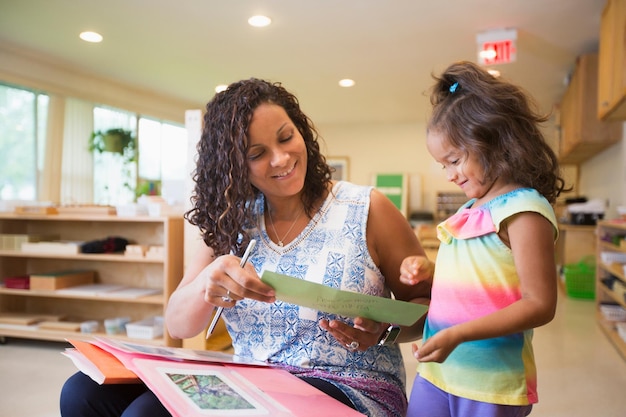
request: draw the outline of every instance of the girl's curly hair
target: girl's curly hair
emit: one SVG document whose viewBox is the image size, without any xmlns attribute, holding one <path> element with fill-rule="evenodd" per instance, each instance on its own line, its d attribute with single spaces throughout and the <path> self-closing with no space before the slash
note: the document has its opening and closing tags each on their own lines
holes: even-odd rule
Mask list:
<svg viewBox="0 0 626 417">
<path fill-rule="evenodd" d="M 191 224 L 199 227 L 204 242 L 215 251 L 216 256 L 231 252 L 240 255 L 250 239 L 245 230 L 256 225 L 255 203 L 261 193 L 250 183 L 247 160 L 248 130 L 253 113 L 258 106 L 265 103 L 275 104 L 283 108 L 304 139 L 307 151 L 307 169 L 302 198 L 307 215 L 312 217 L 315 204 L 325 193 L 331 180 L 331 170 L 320 150 L 318 139 L 319 135 L 312 122 L 301 110 L 297 98 L 278 83 L 253 78 L 232 83 L 226 90 L 216 94 L 206 107 L 202 135 L 197 147 L 196 167 L 193 173 L 195 185 L 191 198 L 192 208 L 183 215 Z"/>
<path fill-rule="evenodd" d="M 469 62 L 459 62 L 451 65 L 439 77 L 433 76 L 436 81 L 432 89 L 430 99 L 433 109 L 428 128 L 446 136 L 452 146 L 474 155 L 480 161 L 485 173 L 484 181 L 491 181 L 498 177 L 535 189 L 545 197 L 550 203 L 554 203 L 561 192 L 567 190 L 559 168 L 557 157 L 546 141 L 540 129 L 540 125 L 548 120 L 548 116 L 541 115 L 535 110 L 536 104 L 522 89 L 506 81 L 496 78 L 475 63 Z"/>
</svg>

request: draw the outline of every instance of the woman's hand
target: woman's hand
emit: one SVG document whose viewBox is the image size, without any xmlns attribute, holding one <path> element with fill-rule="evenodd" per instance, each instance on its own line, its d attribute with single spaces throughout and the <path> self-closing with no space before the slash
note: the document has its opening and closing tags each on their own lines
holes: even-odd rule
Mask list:
<svg viewBox="0 0 626 417">
<path fill-rule="evenodd" d="M 377 345 L 380 336 L 389 325 L 360 317 L 354 319 L 353 327 L 339 320 L 330 320 L 323 319 L 319 321 L 320 327 L 326 330 L 341 344 L 351 351 L 364 351 L 372 346 Z"/>
<path fill-rule="evenodd" d="M 400 269 L 400 281 L 407 285 L 414 285 L 420 282 L 428 280 L 432 278 L 434 271 L 434 263 L 429 260 L 426 256 L 410 256 L 403 259 Z"/>
<path fill-rule="evenodd" d="M 200 272 L 198 278 L 202 281 L 204 288 L 204 301 L 212 305 L 227 307 L 232 307 L 237 301 L 247 298 L 270 303 L 275 301 L 275 294 L 273 288 L 262 282 L 251 264 L 247 263 L 243 268 L 240 265 L 241 259 L 235 256 L 229 255 L 225 255 L 219 257 Z"/>
<path fill-rule="evenodd" d="M 233 255 L 214 256 L 212 249 L 202 245 L 186 269 L 185 275 L 168 301 L 165 313 L 166 327 L 173 338 L 188 338 L 193 337 L 205 329 L 213 315 L 214 306 L 231 307 L 238 301 L 244 298 L 249 298 L 270 303 L 275 301 L 275 292 L 273 288 L 262 282 L 251 264 L 246 264 L 244 268 L 240 267 L 241 259 Z"/>
</svg>

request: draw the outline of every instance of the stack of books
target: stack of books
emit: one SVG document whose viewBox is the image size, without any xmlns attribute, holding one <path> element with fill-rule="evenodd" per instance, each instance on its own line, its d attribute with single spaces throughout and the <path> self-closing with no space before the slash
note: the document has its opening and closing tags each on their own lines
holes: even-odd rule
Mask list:
<svg viewBox="0 0 626 417">
<path fill-rule="evenodd" d="M 266 363 L 225 353 L 137 344 L 99 337 L 89 340 L 67 340 L 75 347 L 66 349 L 63 354 L 71 359 L 78 369 L 100 384 L 115 384 L 144 383 L 158 398 L 174 417 L 215 416 L 252 416 L 265 415 L 275 417 L 364 416 L 358 412 L 329 396 L 284 370 Z"/>
</svg>

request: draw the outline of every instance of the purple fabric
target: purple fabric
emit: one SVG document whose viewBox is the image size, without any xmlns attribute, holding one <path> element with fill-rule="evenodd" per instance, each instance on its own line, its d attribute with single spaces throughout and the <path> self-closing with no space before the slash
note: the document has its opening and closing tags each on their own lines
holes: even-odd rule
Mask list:
<svg viewBox="0 0 626 417">
<path fill-rule="evenodd" d="M 455 396 L 448 393 L 438 388 L 417 375 L 415 379 L 409 401 L 407 417 L 518 417 L 524 417 L 529 415 L 532 409 L 532 405 L 521 406 L 501 405 L 475 401 Z"/>
</svg>

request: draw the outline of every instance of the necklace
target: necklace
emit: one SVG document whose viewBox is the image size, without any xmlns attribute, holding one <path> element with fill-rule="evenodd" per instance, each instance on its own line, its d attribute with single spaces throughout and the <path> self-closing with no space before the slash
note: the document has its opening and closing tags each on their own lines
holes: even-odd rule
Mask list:
<svg viewBox="0 0 626 417">
<path fill-rule="evenodd" d="M 281 239 L 278 234 L 274 225 L 273 219 L 272 217 L 271 210 L 268 210 L 271 226 L 275 235 L 278 240 L 278 245 L 281 247 L 285 246 L 284 245 L 283 241 L 284 241 L 292 230 L 302 214 L 304 210 L 301 210 L 289 229 Z"/>
</svg>

